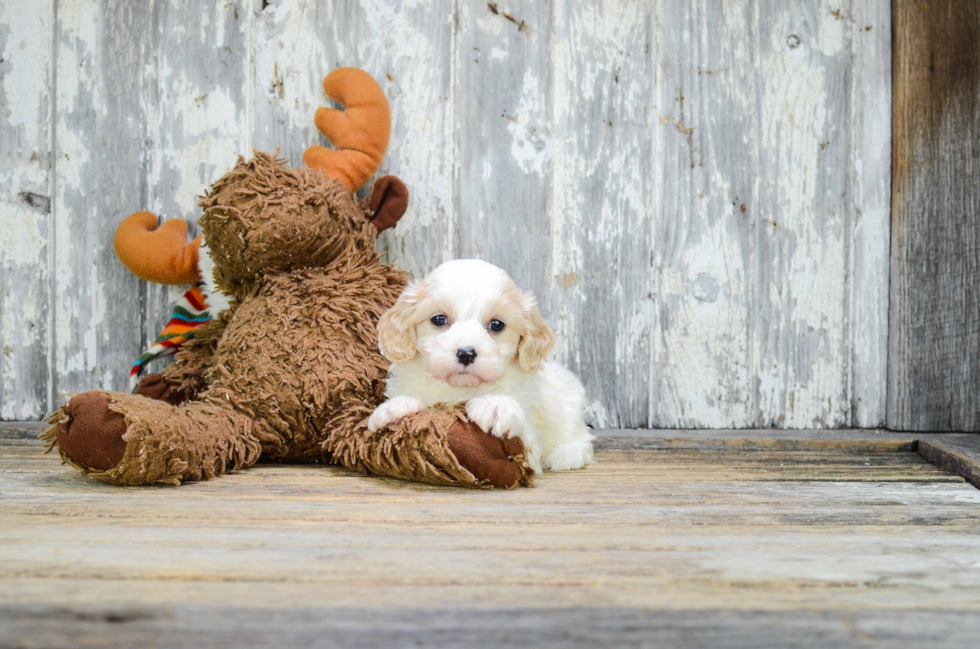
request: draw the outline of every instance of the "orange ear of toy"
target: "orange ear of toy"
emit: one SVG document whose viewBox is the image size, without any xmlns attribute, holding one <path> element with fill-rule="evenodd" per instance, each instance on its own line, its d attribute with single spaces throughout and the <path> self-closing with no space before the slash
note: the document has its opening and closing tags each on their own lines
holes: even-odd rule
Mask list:
<svg viewBox="0 0 980 649">
<path fill-rule="evenodd" d="M 198 260 L 201 237 L 187 243 L 187 223 L 180 219 L 168 220 L 158 227 L 156 215 L 146 211 L 133 213 L 119 225 L 114 236 L 114 248 L 119 259 L 129 270 L 142 279 L 163 284 L 180 284 L 193 283 L 199 279 Z"/>
<path fill-rule="evenodd" d="M 325 94 L 344 105 L 344 111 L 320 107 L 315 113 L 315 124 L 336 148 L 332 149 L 315 144 L 305 150 L 303 160 L 307 166 L 322 171 L 329 178 L 336 178 L 354 193 L 363 186 L 379 169 L 389 143 L 391 127 L 390 106 L 381 88 L 371 76 L 358 68 L 338 68 L 327 75 L 323 82 Z"/>
</svg>

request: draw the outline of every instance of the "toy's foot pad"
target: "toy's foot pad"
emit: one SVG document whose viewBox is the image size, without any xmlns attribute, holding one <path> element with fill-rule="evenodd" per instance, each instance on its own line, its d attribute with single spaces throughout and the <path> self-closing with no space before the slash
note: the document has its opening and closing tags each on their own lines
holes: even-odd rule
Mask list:
<svg viewBox="0 0 980 649">
<path fill-rule="evenodd" d="M 512 487 L 522 478 L 521 466 L 511 458 L 524 452 L 523 442 L 518 438 L 502 439 L 485 433 L 473 423 L 460 421 L 450 428 L 447 435 L 449 447 L 461 465 L 478 479 L 498 488 Z"/>
<path fill-rule="evenodd" d="M 57 425 L 57 442 L 60 449 L 75 462 L 85 467 L 98 471 L 106 471 L 118 465 L 123 458 L 128 444 L 122 439 L 126 431 L 126 425 L 123 415 L 109 409 L 110 400 L 105 394 L 98 392 L 87 392 L 73 396 L 62 409 L 69 419 Z"/>
</svg>

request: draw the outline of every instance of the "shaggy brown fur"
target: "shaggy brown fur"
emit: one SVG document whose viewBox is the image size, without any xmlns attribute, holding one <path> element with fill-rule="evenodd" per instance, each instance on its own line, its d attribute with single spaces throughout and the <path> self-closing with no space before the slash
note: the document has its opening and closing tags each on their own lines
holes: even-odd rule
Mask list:
<svg viewBox="0 0 980 649">
<path fill-rule="evenodd" d="M 377 350 L 377 322 L 408 282 L 406 274 L 382 263 L 375 249 L 377 230 L 366 211 L 343 185 L 307 168 L 291 169 L 269 154 L 257 153 L 251 161 L 240 159 L 235 168 L 216 183 L 201 204 L 205 211 L 200 223 L 213 260 L 217 284 L 234 297 L 233 306 L 201 330 L 161 375 L 145 377 L 136 395 L 103 392 L 104 399 L 73 400 L 49 419 L 53 426 L 43 437 L 72 465 L 101 480 L 118 484 L 173 483 L 210 478 L 255 463 L 261 455 L 295 461 L 327 460 L 370 473 L 430 483 L 475 486 L 513 486 L 528 482 L 532 473 L 523 460 L 521 447 L 506 447 L 498 441 L 487 444 L 487 436 L 466 421 L 460 409 L 437 409 L 370 435 L 364 421 L 383 396 L 387 362 Z M 87 466 L 72 449 L 84 448 L 99 458 L 92 431 L 113 431 L 120 414 L 125 421 L 125 452 L 116 466 Z M 450 431 L 458 449 L 482 448 L 482 452 L 463 454 L 470 465 L 464 466 L 450 448 Z"/>
</svg>

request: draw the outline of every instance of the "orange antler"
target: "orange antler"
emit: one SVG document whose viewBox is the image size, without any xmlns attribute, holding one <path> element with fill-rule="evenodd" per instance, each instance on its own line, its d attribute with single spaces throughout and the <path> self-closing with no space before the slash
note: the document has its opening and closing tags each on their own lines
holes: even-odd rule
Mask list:
<svg viewBox="0 0 980 649">
<path fill-rule="evenodd" d="M 354 193 L 378 171 L 386 152 L 391 132 L 390 108 L 384 93 L 372 77 L 358 68 L 338 68 L 327 75 L 323 82 L 325 94 L 344 105 L 343 111 L 319 107 L 315 115 L 315 126 L 334 144 L 335 150 L 314 144 L 305 150 L 303 160 L 307 166 L 322 171 L 329 178 L 337 178 Z"/>
<path fill-rule="evenodd" d="M 187 223 L 180 219 L 167 220 L 157 228 L 157 217 L 149 212 L 137 212 L 124 219 L 117 229 L 114 238 L 114 248 L 119 259 L 129 270 L 142 279 L 163 284 L 183 284 L 195 282 L 199 279 L 198 261 L 201 236 L 187 243 Z"/>
</svg>

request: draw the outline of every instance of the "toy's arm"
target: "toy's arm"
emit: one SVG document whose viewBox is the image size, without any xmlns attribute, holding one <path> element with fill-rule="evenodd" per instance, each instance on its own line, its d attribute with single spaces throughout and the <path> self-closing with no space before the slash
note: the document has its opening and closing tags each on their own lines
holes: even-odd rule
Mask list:
<svg viewBox="0 0 980 649">
<path fill-rule="evenodd" d="M 384 427 L 373 433 L 368 430 L 367 422 L 372 409 L 363 404 L 356 404 L 337 415 L 324 427 L 331 432 L 323 444 L 324 454 L 329 461 L 369 474 L 432 484 L 485 488 L 513 488 L 520 485 L 531 486 L 534 472 L 526 460 L 523 443 L 517 438 L 504 440 L 485 433 L 467 419 L 462 406 L 436 406 Z"/>
<path fill-rule="evenodd" d="M 158 376 L 167 384 L 168 388 L 179 395 L 178 402 L 193 400 L 207 388 L 206 373 L 211 366 L 212 357 L 232 313 L 234 308 L 228 308 L 212 320 L 195 331 L 195 336 L 184 344 L 175 357 L 175 362 L 162 371 Z M 158 375 L 147 375 L 140 384 L 140 389 L 152 377 Z M 144 393 L 138 388 L 137 393 Z"/>
</svg>

